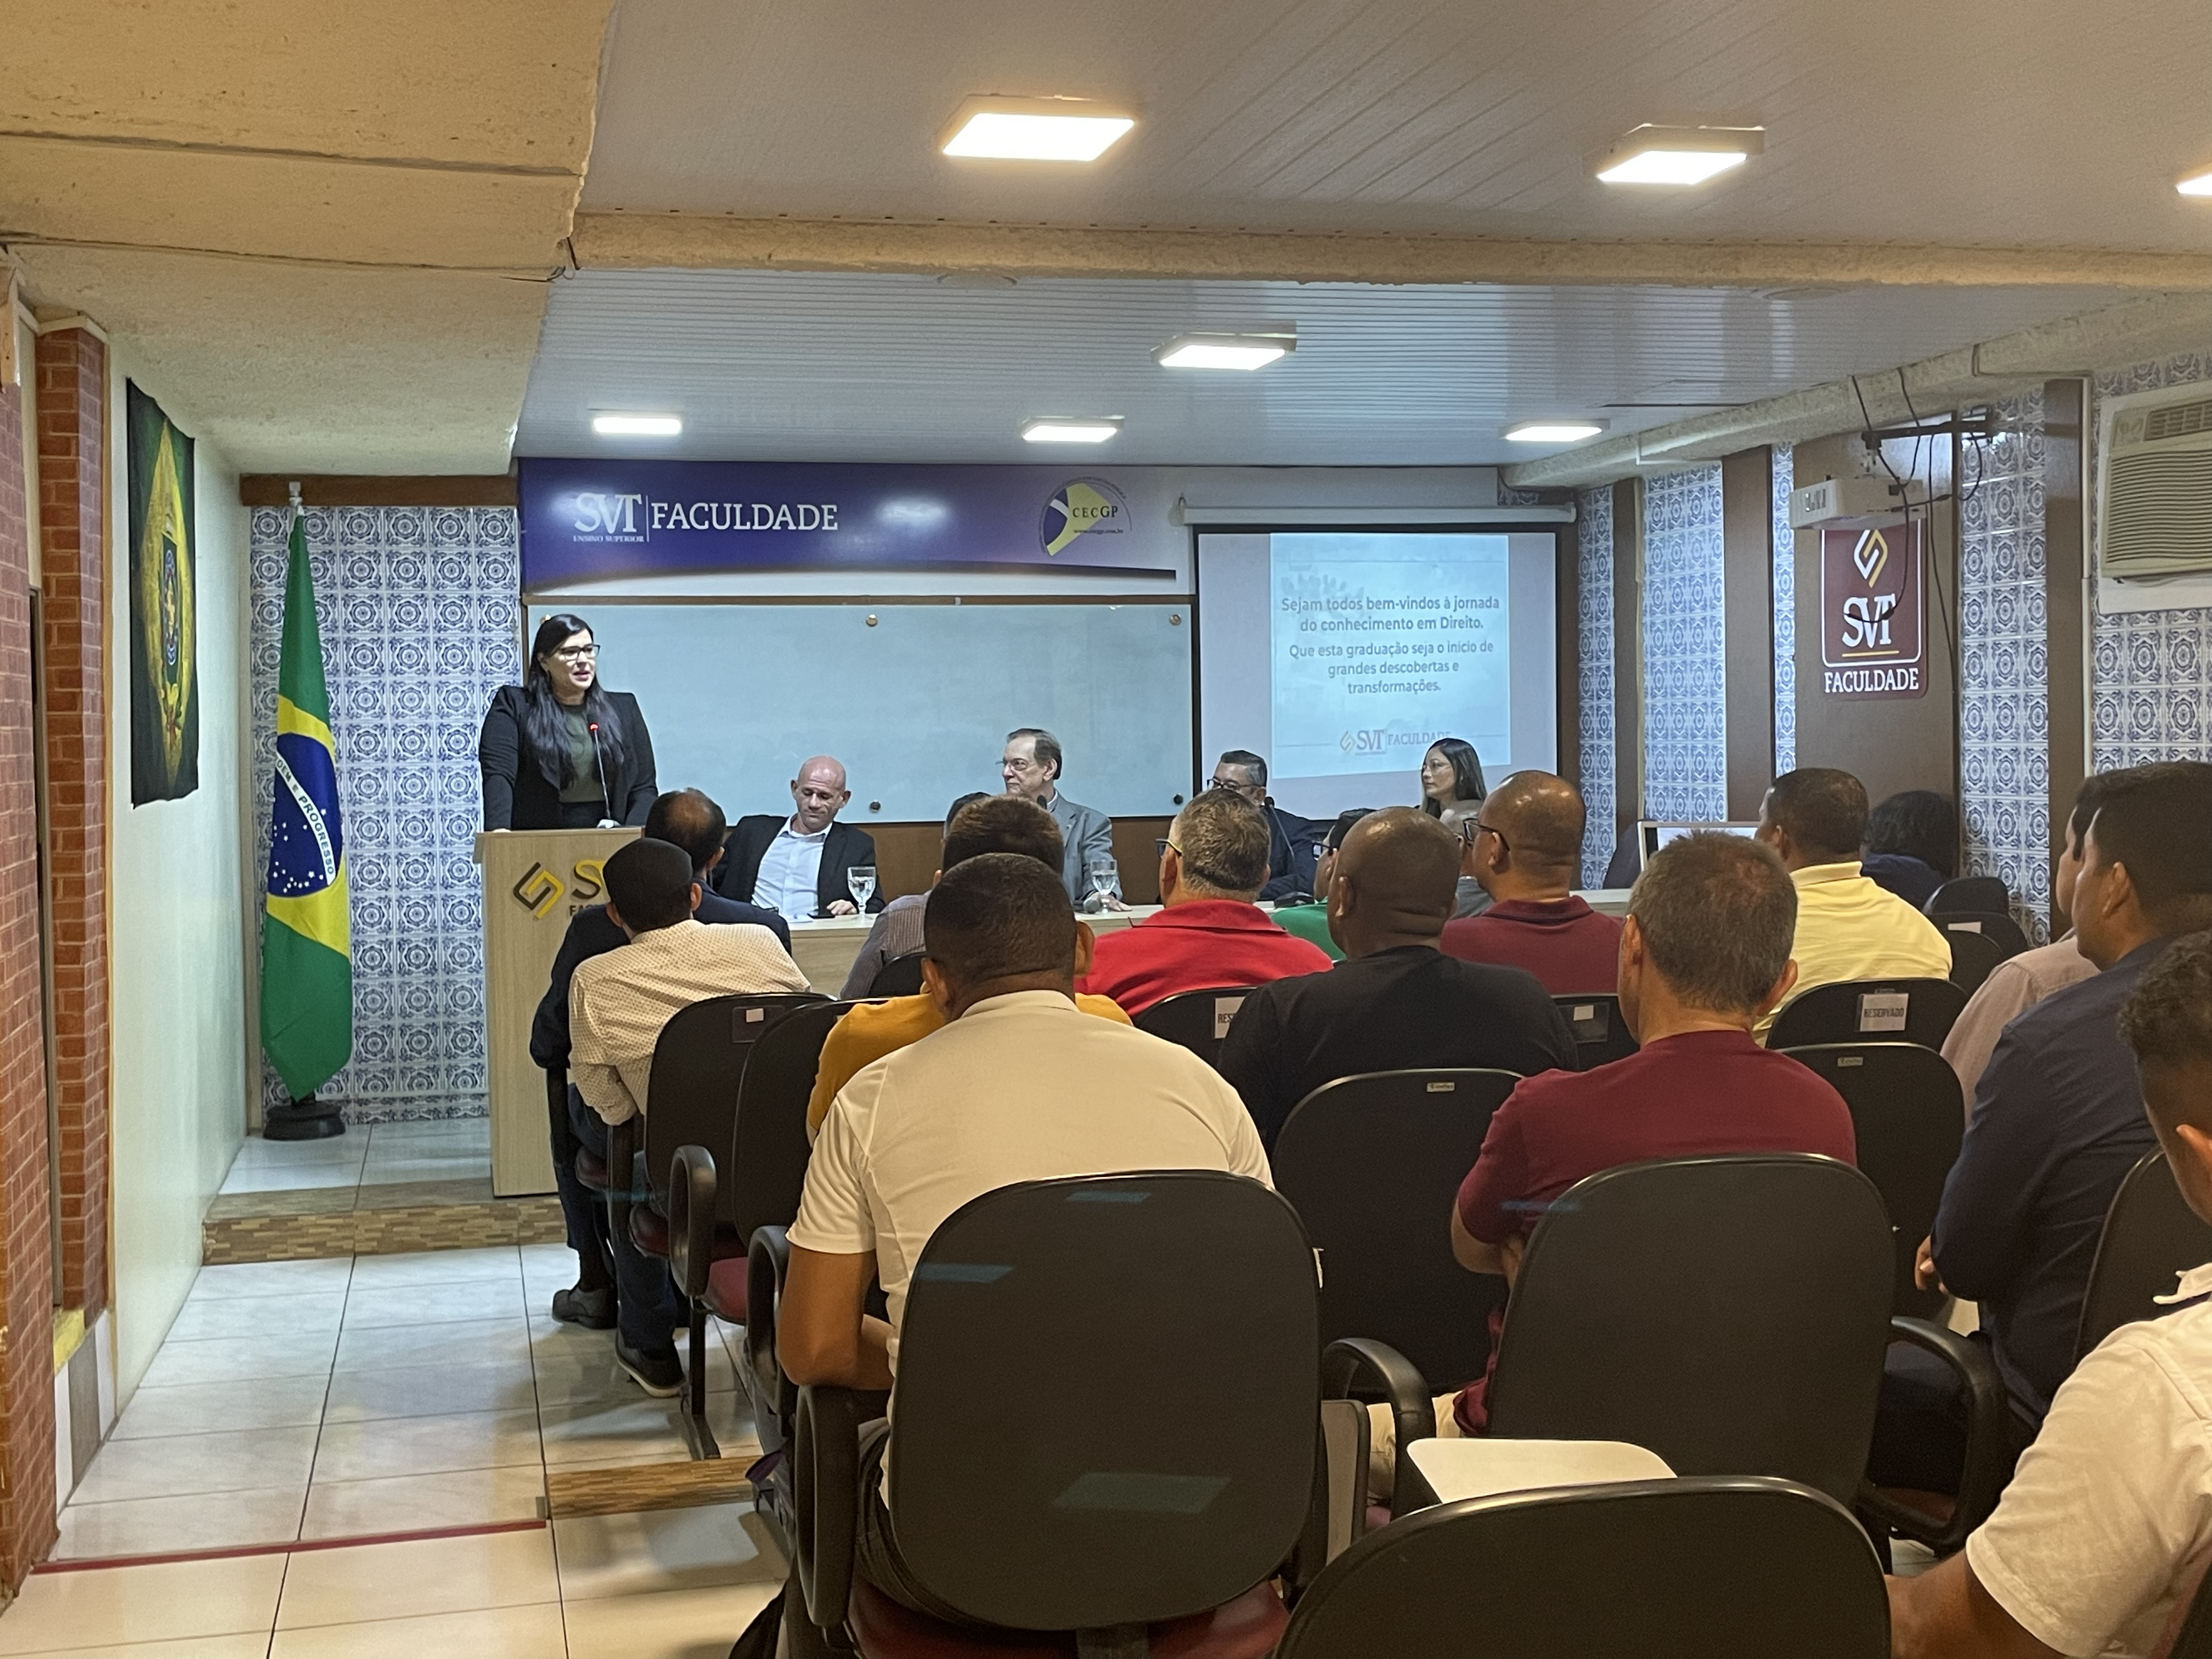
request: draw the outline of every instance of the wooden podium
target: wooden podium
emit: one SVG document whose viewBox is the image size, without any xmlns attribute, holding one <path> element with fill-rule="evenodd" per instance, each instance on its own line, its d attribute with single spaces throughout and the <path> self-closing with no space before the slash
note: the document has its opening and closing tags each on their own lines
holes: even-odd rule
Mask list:
<svg viewBox="0 0 2212 1659">
<path fill-rule="evenodd" d="M 483 876 L 488 1075 L 493 1191 L 501 1198 L 554 1192 L 544 1074 L 530 1057 L 528 1043 L 534 1014 L 548 988 L 551 967 L 572 915 L 589 904 L 604 902 L 603 860 L 641 831 L 629 828 L 486 832 L 475 837 L 474 857 Z"/>
</svg>

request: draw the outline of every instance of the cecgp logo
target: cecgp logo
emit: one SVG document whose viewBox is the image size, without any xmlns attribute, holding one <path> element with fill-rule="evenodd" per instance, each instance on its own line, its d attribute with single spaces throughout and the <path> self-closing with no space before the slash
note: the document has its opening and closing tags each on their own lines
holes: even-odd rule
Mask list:
<svg viewBox="0 0 2212 1659">
<path fill-rule="evenodd" d="M 1083 477 L 1067 481 L 1047 501 L 1040 518 L 1040 544 L 1048 556 L 1055 556 L 1082 537 L 1124 533 L 1129 517 L 1126 497 L 1116 485 L 1097 477 Z"/>
</svg>

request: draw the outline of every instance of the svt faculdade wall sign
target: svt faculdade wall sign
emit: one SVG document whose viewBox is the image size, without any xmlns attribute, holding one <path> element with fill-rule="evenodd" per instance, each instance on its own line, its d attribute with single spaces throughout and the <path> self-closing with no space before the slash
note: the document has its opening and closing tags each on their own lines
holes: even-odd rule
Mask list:
<svg viewBox="0 0 2212 1659">
<path fill-rule="evenodd" d="M 1820 608 L 1824 696 L 1851 699 L 1916 699 L 1927 695 L 1923 526 L 1918 520 L 1876 528 L 1827 530 L 1821 532 Z"/>
</svg>

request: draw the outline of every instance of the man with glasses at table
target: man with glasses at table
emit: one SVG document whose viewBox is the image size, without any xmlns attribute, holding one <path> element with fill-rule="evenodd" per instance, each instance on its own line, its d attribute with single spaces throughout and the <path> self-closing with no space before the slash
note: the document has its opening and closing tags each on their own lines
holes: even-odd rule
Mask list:
<svg viewBox="0 0 2212 1659">
<path fill-rule="evenodd" d="M 1592 908 L 1571 891 L 1579 865 L 1586 817 L 1585 804 L 1571 782 L 1549 773 L 1523 769 L 1500 781 L 1462 826 L 1471 872 L 1493 902 L 1481 915 L 1447 923 L 1438 941 L 1444 952 L 1463 960 L 1524 969 L 1556 996 L 1614 991 L 1622 923 Z"/>
<path fill-rule="evenodd" d="M 1114 864 L 1112 821 L 1105 813 L 1072 800 L 1057 789 L 1064 760 L 1061 746 L 1053 733 L 1040 728 L 1018 728 L 1007 735 L 1000 767 L 1006 793 L 1029 799 L 1049 813 L 1060 830 L 1064 848 L 1062 880 L 1078 909 L 1124 908 L 1117 875 L 1102 900 L 1093 898 L 1092 870 Z"/>
<path fill-rule="evenodd" d="M 1268 878 L 1257 896 L 1262 902 L 1274 902 L 1296 894 L 1316 894 L 1316 867 L 1328 823 L 1290 814 L 1274 805 L 1267 790 L 1268 774 L 1266 759 L 1251 750 L 1234 750 L 1222 753 L 1209 781 L 1208 788 L 1235 794 L 1261 810 L 1268 824 L 1270 836 Z"/>
</svg>

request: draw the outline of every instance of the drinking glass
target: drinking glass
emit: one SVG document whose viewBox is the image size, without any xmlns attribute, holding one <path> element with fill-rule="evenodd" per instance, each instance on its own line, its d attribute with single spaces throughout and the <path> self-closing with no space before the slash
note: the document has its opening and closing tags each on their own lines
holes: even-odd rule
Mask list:
<svg viewBox="0 0 2212 1659">
<path fill-rule="evenodd" d="M 1087 867 L 1087 874 L 1093 897 L 1103 907 L 1103 902 L 1115 893 L 1118 882 L 1118 869 L 1115 860 L 1111 856 L 1101 856 L 1090 860 Z"/>
<path fill-rule="evenodd" d="M 877 887 L 877 871 L 874 866 L 855 866 L 848 868 L 847 878 L 848 887 L 856 908 L 864 913 Z"/>
</svg>

